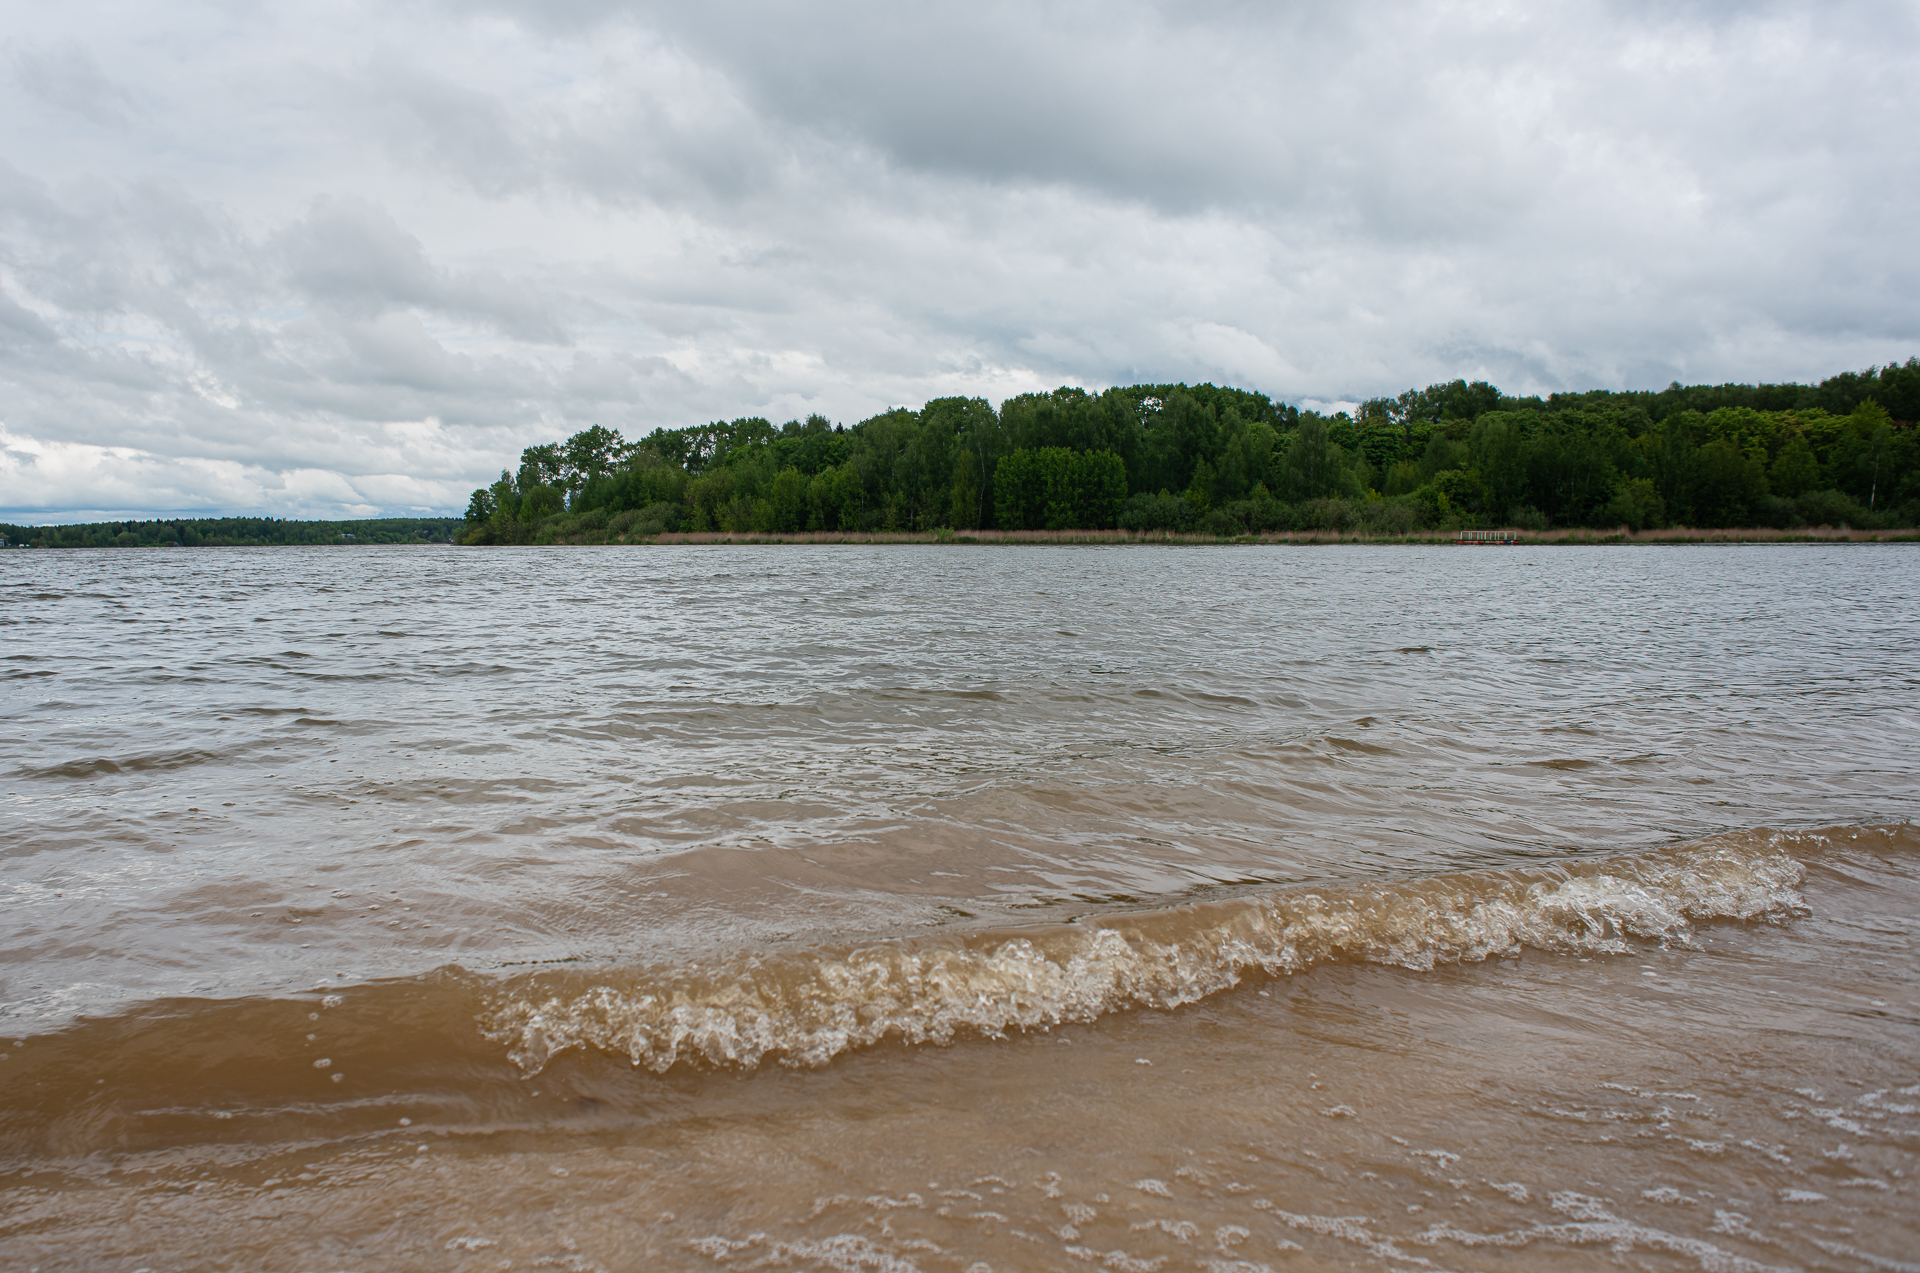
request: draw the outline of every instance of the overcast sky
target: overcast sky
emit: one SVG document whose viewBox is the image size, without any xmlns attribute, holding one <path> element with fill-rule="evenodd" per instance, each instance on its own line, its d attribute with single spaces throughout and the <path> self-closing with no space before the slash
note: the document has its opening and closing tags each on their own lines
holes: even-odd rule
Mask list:
<svg viewBox="0 0 1920 1273">
<path fill-rule="evenodd" d="M 1554 3 L 810 3 L 469 0 L 35 4 L 6 0 L 0 38 L 0 519 L 37 522 L 174 511 L 333 517 L 453 510 L 527 446 L 600 422 L 631 435 L 738 415 L 860 417 L 937 396 L 1178 380 L 1236 384 L 1299 403 L 1344 402 L 1464 375 L 1522 391 L 1819 376 L 1920 354 L 1920 4 Z"/>
</svg>

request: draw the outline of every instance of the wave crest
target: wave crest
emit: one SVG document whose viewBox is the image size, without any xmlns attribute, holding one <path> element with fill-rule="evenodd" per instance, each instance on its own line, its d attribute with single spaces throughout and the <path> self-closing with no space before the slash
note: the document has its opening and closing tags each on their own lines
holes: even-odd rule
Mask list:
<svg viewBox="0 0 1920 1273">
<path fill-rule="evenodd" d="M 537 1071 L 563 1050 L 588 1046 L 627 1055 L 634 1064 L 662 1072 L 683 1061 L 750 1068 L 770 1059 L 797 1066 L 818 1066 L 849 1049 L 893 1038 L 918 1044 L 1079 1022 L 1131 1007 L 1172 1007 L 1205 998 L 1254 975 L 1282 975 L 1339 959 L 1421 968 L 1479 960 L 1525 947 L 1564 953 L 1621 953 L 1638 941 L 1685 945 L 1698 922 L 1782 917 L 1805 908 L 1797 889 L 1804 873 L 1780 834 L 1760 832 L 1681 848 L 1534 868 L 1475 871 L 1335 888 L 1287 889 L 1017 932 L 981 932 L 937 940 L 888 942 L 596 976 L 546 975 L 502 987 L 482 1014 L 481 1027 L 526 1071 Z"/>
</svg>

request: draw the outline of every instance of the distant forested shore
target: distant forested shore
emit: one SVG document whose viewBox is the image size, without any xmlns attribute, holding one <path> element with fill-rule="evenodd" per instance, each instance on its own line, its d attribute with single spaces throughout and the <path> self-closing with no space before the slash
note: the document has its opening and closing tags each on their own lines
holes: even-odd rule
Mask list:
<svg viewBox="0 0 1920 1273">
<path fill-rule="evenodd" d="M 1434 538 L 1465 529 L 1508 528 L 1561 540 L 1567 530 L 1648 533 L 1751 530 L 1760 538 L 1822 528 L 1878 532 L 1920 526 L 1920 358 L 1806 384 L 1717 385 L 1511 397 L 1485 382 L 1435 384 L 1329 415 L 1278 403 L 1261 393 L 1206 384 L 1134 385 L 1094 393 L 1074 388 L 1010 397 L 997 410 L 982 398 L 947 398 L 884 412 L 847 427 L 816 415 L 777 426 L 759 416 L 654 432 L 635 442 L 601 425 L 524 451 L 518 468 L 472 494 L 465 517 L 311 521 L 264 518 L 171 518 L 58 526 L 0 526 L 0 540 L 13 547 L 178 547 L 295 544 L 591 544 L 753 538 L 1047 539 L 1035 532 L 1100 532 L 1099 539 Z"/>
<path fill-rule="evenodd" d="M 460 518 L 396 518 L 338 521 L 313 521 L 235 517 L 231 518 L 171 518 L 50 526 L 0 525 L 0 546 L 56 548 L 103 547 L 166 547 L 452 543 L 467 528 Z"/>
<path fill-rule="evenodd" d="M 1510 397 L 1488 383 L 1459 380 L 1365 402 L 1355 414 L 1307 412 L 1246 390 L 1205 385 L 1134 385 L 1094 393 L 1072 388 L 1008 398 L 997 411 L 982 398 L 945 398 L 842 426 L 817 415 L 778 426 L 756 417 L 652 433 L 635 443 L 600 425 L 524 452 L 519 467 L 472 494 L 461 542 L 472 544 L 620 543 L 674 536 L 922 535 L 1076 530 L 1222 539 L 1328 532 L 1372 538 L 1442 534 L 1465 528 L 1567 529 L 1896 528 L 1920 525 L 1920 358 L 1816 383 L 1699 386 Z"/>
</svg>

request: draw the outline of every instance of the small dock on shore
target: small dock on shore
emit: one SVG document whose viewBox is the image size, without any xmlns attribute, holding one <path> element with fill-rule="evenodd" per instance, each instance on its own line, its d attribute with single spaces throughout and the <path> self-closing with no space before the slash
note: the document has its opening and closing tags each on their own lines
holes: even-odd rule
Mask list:
<svg viewBox="0 0 1920 1273">
<path fill-rule="evenodd" d="M 1456 544 L 1469 545 L 1515 544 L 1519 542 L 1517 532 L 1510 530 L 1462 530 L 1457 535 Z"/>
</svg>

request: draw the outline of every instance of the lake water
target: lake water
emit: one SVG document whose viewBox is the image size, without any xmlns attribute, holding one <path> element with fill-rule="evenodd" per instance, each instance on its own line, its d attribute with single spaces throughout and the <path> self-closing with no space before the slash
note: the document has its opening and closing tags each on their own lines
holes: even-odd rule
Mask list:
<svg viewBox="0 0 1920 1273">
<path fill-rule="evenodd" d="M 1920 555 L 1910 546 L 1010 548 L 1001 546 L 461 548 L 6 552 L 0 571 L 0 1266 L 25 1269 L 1206 1270 L 1377 1268 L 1920 1269 Z"/>
</svg>

